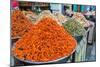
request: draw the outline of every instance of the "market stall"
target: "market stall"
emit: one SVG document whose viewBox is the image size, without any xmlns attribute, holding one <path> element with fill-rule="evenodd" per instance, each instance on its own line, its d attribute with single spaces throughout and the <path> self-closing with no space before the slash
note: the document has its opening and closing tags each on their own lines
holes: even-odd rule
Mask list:
<svg viewBox="0 0 100 67">
<path fill-rule="evenodd" d="M 22 65 L 26 65 L 49 64 L 60 63 L 77 62 L 81 62 L 86 61 L 86 59 L 87 53 L 86 55 L 87 50 L 87 46 L 89 42 L 90 41 L 94 42 L 95 40 L 95 38 L 91 36 L 95 36 L 93 32 L 95 27 L 95 24 L 88 19 L 86 17 L 85 13 L 83 13 L 84 10 L 82 9 L 84 7 L 82 6 L 78 6 L 78 7 L 76 5 L 58 4 L 43 3 L 27 2 L 19 2 L 19 9 L 13 9 L 11 17 L 11 51 L 12 55 L 11 56 L 11 62 L 12 66 L 15 65 L 17 66 Z M 78 8 L 76 11 L 73 7 L 77 7 Z M 54 8 L 57 6 L 59 6 L 58 8 Z M 78 9 L 82 7 L 81 9 L 83 10 Z M 79 11 L 83 11 L 81 12 Z M 70 10 L 67 10 L 68 9 Z"/>
</svg>

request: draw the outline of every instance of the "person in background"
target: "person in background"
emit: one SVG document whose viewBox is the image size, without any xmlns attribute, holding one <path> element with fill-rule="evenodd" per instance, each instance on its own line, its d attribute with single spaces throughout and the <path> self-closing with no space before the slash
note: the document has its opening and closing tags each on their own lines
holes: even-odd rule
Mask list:
<svg viewBox="0 0 100 67">
<path fill-rule="evenodd" d="M 17 0 L 11 0 L 11 5 L 13 10 L 14 10 L 18 9 L 19 11 L 19 6 L 18 8 L 19 4 Z"/>
</svg>

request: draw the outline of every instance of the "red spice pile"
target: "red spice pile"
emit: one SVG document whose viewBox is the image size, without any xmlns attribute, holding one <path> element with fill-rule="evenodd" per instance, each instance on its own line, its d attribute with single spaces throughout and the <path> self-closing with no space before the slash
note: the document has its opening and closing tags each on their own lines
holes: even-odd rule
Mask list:
<svg viewBox="0 0 100 67">
<path fill-rule="evenodd" d="M 22 37 L 25 33 L 29 31 L 29 30 L 32 25 L 31 21 L 26 18 L 23 13 L 19 10 L 15 10 L 12 12 L 11 19 L 11 37 Z"/>
<path fill-rule="evenodd" d="M 76 46 L 76 44 L 77 44 L 75 39 L 67 32 L 65 30 L 63 27 L 58 25 L 56 21 L 49 17 L 48 17 L 41 19 L 38 24 L 34 25 L 29 32 L 24 35 L 21 39 L 16 42 L 15 46 L 12 50 L 14 55 L 15 56 L 20 59 L 31 61 L 44 62 L 55 60 L 62 57 L 67 56 L 68 56 L 72 53 Z"/>
</svg>

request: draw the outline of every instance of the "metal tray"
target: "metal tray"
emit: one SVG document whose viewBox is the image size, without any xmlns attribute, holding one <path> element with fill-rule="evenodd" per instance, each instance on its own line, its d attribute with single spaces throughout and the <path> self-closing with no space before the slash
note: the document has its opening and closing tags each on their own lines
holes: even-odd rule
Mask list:
<svg viewBox="0 0 100 67">
<path fill-rule="evenodd" d="M 69 55 L 62 57 L 55 60 L 49 61 L 48 62 L 36 62 L 36 61 L 28 61 L 28 60 L 22 60 L 22 59 L 20 59 L 18 57 L 14 56 L 17 59 L 21 61 L 26 63 L 30 63 L 30 64 L 45 64 L 45 63 L 55 63 L 56 62 L 64 59 L 67 58 L 72 55 L 75 51 L 76 50 L 76 46 L 73 50 Z M 14 45 L 13 48 L 14 48 Z M 76 45 L 77 46 L 77 45 Z"/>
</svg>

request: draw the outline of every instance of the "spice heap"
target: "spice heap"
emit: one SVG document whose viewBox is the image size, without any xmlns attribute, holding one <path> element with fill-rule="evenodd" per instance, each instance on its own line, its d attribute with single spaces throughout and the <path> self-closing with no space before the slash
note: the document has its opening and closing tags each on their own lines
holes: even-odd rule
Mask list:
<svg viewBox="0 0 100 67">
<path fill-rule="evenodd" d="M 37 62 L 45 62 L 54 60 L 58 59 L 62 57 L 68 56 L 72 53 L 76 46 L 76 44 L 77 44 L 75 39 L 67 32 L 66 32 L 64 28 L 58 24 L 56 23 L 58 22 L 53 19 L 49 17 L 45 17 L 41 19 L 37 24 L 33 26 L 29 32 L 25 34 L 22 38 L 18 40 L 12 50 L 14 56 L 20 59 L 25 60 L 31 61 L 34 62 L 34 61 Z"/>
<path fill-rule="evenodd" d="M 56 12 L 55 11 L 54 15 L 60 23 L 63 23 L 67 21 L 68 19 L 68 17 L 63 15 L 63 14 Z"/>
<path fill-rule="evenodd" d="M 12 25 L 11 30 L 11 37 L 23 37 L 21 36 L 25 34 L 26 31 L 27 33 L 32 25 L 33 24 L 29 21 L 31 20 L 28 20 L 20 10 L 15 10 L 12 12 L 11 19 L 11 27 Z"/>
<path fill-rule="evenodd" d="M 63 24 L 64 28 L 72 35 L 75 36 L 81 36 L 85 34 L 86 32 L 86 31 L 81 23 L 77 21 L 74 19 L 70 19 Z"/>
<path fill-rule="evenodd" d="M 89 20 L 88 22 L 82 13 L 80 13 L 74 12 L 73 17 L 72 18 L 77 20 L 79 22 L 85 27 L 89 27 L 90 25 Z"/>
<path fill-rule="evenodd" d="M 34 24 L 37 24 L 39 20 L 40 20 L 44 17 L 50 17 L 56 21 L 57 21 L 58 24 L 61 25 L 63 24 L 60 22 L 59 23 L 59 19 L 53 14 L 48 10 L 45 10 L 43 11 L 39 14 L 37 18 L 37 22 Z"/>
<path fill-rule="evenodd" d="M 25 16 L 30 20 L 31 20 L 32 23 L 35 23 L 37 19 L 37 14 L 31 11 L 22 11 Z"/>
</svg>

